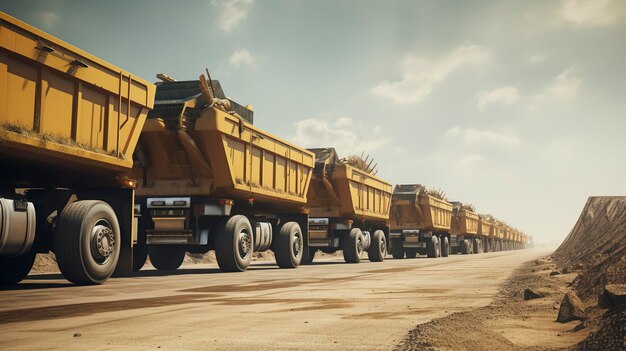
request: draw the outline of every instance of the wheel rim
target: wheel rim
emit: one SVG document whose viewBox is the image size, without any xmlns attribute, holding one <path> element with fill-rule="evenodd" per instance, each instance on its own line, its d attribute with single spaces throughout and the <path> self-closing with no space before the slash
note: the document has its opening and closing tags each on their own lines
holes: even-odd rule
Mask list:
<svg viewBox="0 0 626 351">
<path fill-rule="evenodd" d="M 364 246 L 364 241 L 362 236 L 358 236 L 357 239 L 357 252 L 359 255 L 363 252 Z"/>
<path fill-rule="evenodd" d="M 251 254 L 252 250 L 252 237 L 245 228 L 238 233 L 237 243 L 238 241 L 238 248 L 239 256 L 243 259 L 245 260 Z"/>
<path fill-rule="evenodd" d="M 302 247 L 302 240 L 300 235 L 297 231 L 293 234 L 294 236 L 292 245 L 292 249 L 295 257 L 299 257 L 301 254 L 303 248 Z"/>
<path fill-rule="evenodd" d="M 386 251 L 386 244 L 384 239 L 381 239 L 380 242 L 380 250 L 381 254 L 384 254 Z"/>
<path fill-rule="evenodd" d="M 100 265 L 105 265 L 110 258 L 115 250 L 116 246 L 115 236 L 110 223 L 106 219 L 101 219 L 93 226 L 91 233 L 91 253 L 94 261 Z"/>
</svg>

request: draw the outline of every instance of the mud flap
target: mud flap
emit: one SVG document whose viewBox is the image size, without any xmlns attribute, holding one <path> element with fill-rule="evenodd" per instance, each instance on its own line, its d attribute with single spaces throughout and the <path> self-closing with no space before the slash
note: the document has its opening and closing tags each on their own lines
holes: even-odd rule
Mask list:
<svg viewBox="0 0 626 351">
<path fill-rule="evenodd" d="M 117 266 L 112 277 L 127 277 L 133 275 L 133 248 L 134 240 L 137 236 L 137 223 L 134 219 L 134 190 L 130 189 L 117 190 L 119 194 L 111 205 L 117 214 L 121 233 L 120 254 Z"/>
</svg>

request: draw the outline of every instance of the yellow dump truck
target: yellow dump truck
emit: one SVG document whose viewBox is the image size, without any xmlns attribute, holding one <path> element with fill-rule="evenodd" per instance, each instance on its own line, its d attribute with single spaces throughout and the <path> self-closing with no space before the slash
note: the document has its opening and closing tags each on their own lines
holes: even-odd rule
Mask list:
<svg viewBox="0 0 626 351">
<path fill-rule="evenodd" d="M 138 180 L 135 203 L 141 218 L 139 222 L 139 244 L 143 249 L 143 256 L 135 255 L 135 269 L 141 269 L 148 254 L 152 263 L 158 270 L 174 270 L 180 266 L 186 252 L 201 253 L 215 250 L 218 266 L 224 271 L 245 271 L 254 253 L 273 249 L 278 266 L 285 268 L 297 267 L 301 261 L 308 237 L 308 224 L 306 210 L 307 194 L 314 165 L 314 154 L 268 133 L 253 125 L 252 107 L 239 105 L 225 96 L 219 82 L 202 75 L 199 80 L 178 81 L 162 76 L 163 82 L 157 84 L 155 106 L 148 116 L 136 150 L 133 174 Z"/>
<path fill-rule="evenodd" d="M 133 154 L 146 117 L 153 105 L 155 90 L 154 85 L 8 15 L 0 11 L 0 284 L 13 284 L 22 280 L 30 271 L 37 253 L 55 252 L 61 273 L 70 281 L 80 284 L 100 283 L 110 277 L 116 268 L 119 274 L 131 273 L 134 238 L 133 191 L 136 181 L 124 176 L 133 166 Z"/>
<path fill-rule="evenodd" d="M 314 172 L 308 194 L 309 230 L 308 248 L 305 252 L 305 263 L 312 262 L 317 250 L 328 253 L 333 253 L 339 249 L 343 250 L 344 260 L 349 263 L 359 263 L 363 252 L 367 250 L 370 261 L 382 262 L 387 254 L 389 227 L 389 217 L 392 185 L 367 172 L 340 161 L 334 148 L 308 149 L 316 155 Z"/>
<path fill-rule="evenodd" d="M 453 208 L 450 234 L 451 251 L 453 253 L 471 254 L 472 253 L 477 254 L 483 252 L 485 237 L 480 230 L 481 228 L 481 221 L 479 215 L 470 209 L 466 207 L 460 202 L 452 202 Z"/>
<path fill-rule="evenodd" d="M 391 251 L 394 258 L 413 258 L 420 254 L 424 254 L 432 258 L 441 256 L 446 257 L 450 254 L 450 234 L 452 214 L 452 204 L 427 193 L 426 188 L 418 184 L 395 185 L 392 198 L 390 221 L 390 241 Z"/>
</svg>

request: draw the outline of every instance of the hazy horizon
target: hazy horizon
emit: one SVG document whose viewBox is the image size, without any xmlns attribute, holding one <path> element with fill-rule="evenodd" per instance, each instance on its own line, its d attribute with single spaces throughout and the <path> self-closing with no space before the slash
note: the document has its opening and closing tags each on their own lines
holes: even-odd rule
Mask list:
<svg viewBox="0 0 626 351">
<path fill-rule="evenodd" d="M 255 108 L 255 125 L 304 147 L 336 147 L 341 156 L 364 151 L 378 162 L 379 176 L 393 184 L 416 183 L 444 190 L 450 199 L 473 203 L 479 213 L 489 213 L 534 236 L 536 243 L 559 244 L 574 225 L 589 196 L 625 195 L 626 163 L 626 68 L 626 2 L 617 0 L 505 1 L 458 2 L 454 1 L 292 1 L 273 0 L 185 1 L 119 1 L 97 2 L 66 0 L 32 1 L 0 1 L 1 10 L 143 78 L 153 80 L 160 71 L 180 80 L 195 79 L 208 67 L 230 97 Z"/>
</svg>

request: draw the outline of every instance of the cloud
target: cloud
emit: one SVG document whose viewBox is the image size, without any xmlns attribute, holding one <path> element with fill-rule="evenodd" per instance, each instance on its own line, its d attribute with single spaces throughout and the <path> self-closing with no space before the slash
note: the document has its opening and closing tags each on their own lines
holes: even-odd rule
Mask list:
<svg viewBox="0 0 626 351">
<path fill-rule="evenodd" d="M 489 59 L 490 55 L 486 49 L 478 46 L 464 46 L 456 49 L 444 57 L 435 59 L 430 59 L 408 55 L 404 59 L 401 65 L 402 79 L 395 81 L 388 81 L 382 82 L 372 88 L 372 92 L 380 97 L 387 98 L 398 104 L 409 104 L 419 102 L 428 96 L 435 88 L 440 83 L 445 80 L 453 73 L 461 67 L 483 63 Z"/>
<path fill-rule="evenodd" d="M 45 11 L 47 12 L 41 12 L 36 15 L 42 26 L 46 29 L 52 29 L 61 19 L 59 15 L 55 13 L 50 11 Z"/>
<path fill-rule="evenodd" d="M 547 93 L 557 98 L 562 99 L 568 99 L 574 96 L 579 89 L 582 84 L 582 80 L 576 73 L 575 68 L 568 68 L 557 76 L 553 83 L 546 89 Z"/>
<path fill-rule="evenodd" d="M 542 54 L 534 54 L 527 58 L 531 64 L 536 64 L 542 62 L 546 59 L 546 56 Z"/>
<path fill-rule="evenodd" d="M 489 130 L 481 130 L 473 128 L 462 129 L 461 127 L 455 126 L 444 133 L 445 136 L 451 138 L 461 138 L 468 144 L 492 144 L 513 147 L 521 146 L 522 142 L 521 139 L 516 135 L 511 133 L 491 131 Z"/>
<path fill-rule="evenodd" d="M 481 155 L 477 154 L 471 154 L 473 155 L 469 155 L 462 158 L 457 161 L 457 165 L 463 168 L 472 168 L 479 165 L 481 163 L 485 160 L 485 157 Z"/>
<path fill-rule="evenodd" d="M 250 9 L 253 4 L 253 0 L 224 0 L 216 2 L 220 6 L 219 12 L 219 16 L 217 20 L 219 27 L 226 32 L 230 32 L 236 28 L 238 24 L 246 18 Z"/>
<path fill-rule="evenodd" d="M 606 26 L 614 24 L 619 21 L 626 19 L 626 2 L 622 0 L 565 0 L 562 4 L 559 15 L 564 21 L 577 26 L 585 26 L 589 27 L 602 26 Z"/>
<path fill-rule="evenodd" d="M 297 122 L 295 135 L 290 139 L 294 142 L 305 147 L 335 147 L 340 155 L 345 155 L 354 153 L 367 152 L 371 152 L 381 148 L 389 143 L 389 139 L 384 137 L 371 138 L 363 139 L 360 135 L 371 135 L 376 132 L 367 126 L 360 124 L 355 124 L 351 118 L 345 117 L 341 117 L 330 121 L 310 118 Z"/>
<path fill-rule="evenodd" d="M 519 90 L 515 87 L 509 86 L 504 86 L 491 91 L 483 91 L 478 94 L 477 101 L 477 108 L 482 111 L 483 110 L 490 105 L 506 106 L 511 105 L 517 102 L 520 98 Z"/>
<path fill-rule="evenodd" d="M 229 64 L 234 65 L 232 66 L 238 67 L 244 65 L 254 68 L 256 67 L 256 57 L 251 54 L 247 49 L 241 49 L 236 51 L 230 56 L 229 60 Z"/>
<path fill-rule="evenodd" d="M 575 96 L 582 85 L 583 82 L 581 78 L 577 75 L 576 68 L 573 66 L 562 72 L 550 83 L 545 87 L 536 95 L 530 99 L 530 108 L 535 109 L 539 105 L 547 103 L 554 103 L 570 101 Z"/>
</svg>

